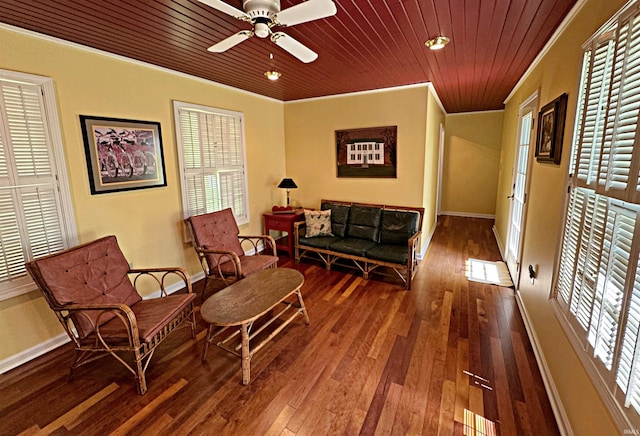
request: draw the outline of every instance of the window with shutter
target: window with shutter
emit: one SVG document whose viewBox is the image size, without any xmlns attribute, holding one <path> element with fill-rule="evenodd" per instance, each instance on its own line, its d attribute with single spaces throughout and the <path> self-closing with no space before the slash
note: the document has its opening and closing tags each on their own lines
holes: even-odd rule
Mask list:
<svg viewBox="0 0 640 436">
<path fill-rule="evenodd" d="M 596 45 L 592 51 L 593 57 L 589 63 L 589 72 L 586 78 L 587 82 L 585 101 L 580 119 L 581 125 L 578 147 L 577 178 L 583 186 L 595 187 L 602 143 L 603 121 L 606 111 L 606 105 L 608 94 L 608 87 L 612 65 L 613 45 L 611 40 L 606 40 Z"/>
<path fill-rule="evenodd" d="M 249 222 L 245 151 L 243 128 L 243 117 L 242 113 L 178 102 L 174 102 L 177 138 L 179 153 L 183 200 L 183 209 L 185 217 L 231 208 L 238 224 L 243 224 Z"/>
<path fill-rule="evenodd" d="M 640 428 L 640 275 L 639 258 L 640 236 L 640 138 L 637 133 L 640 107 L 640 2 L 629 3 L 585 44 L 572 153 L 570 188 L 555 287 L 555 298 L 563 318 L 563 322 L 594 381 L 621 428 Z"/>
<path fill-rule="evenodd" d="M 24 265 L 25 261 L 61 250 L 76 243 L 75 230 L 63 162 L 61 158 L 63 154 L 60 137 L 51 80 L 40 77 L 0 70 L 0 294 L 0 300 L 12 297 L 33 290 L 34 286 L 27 274 Z"/>
</svg>

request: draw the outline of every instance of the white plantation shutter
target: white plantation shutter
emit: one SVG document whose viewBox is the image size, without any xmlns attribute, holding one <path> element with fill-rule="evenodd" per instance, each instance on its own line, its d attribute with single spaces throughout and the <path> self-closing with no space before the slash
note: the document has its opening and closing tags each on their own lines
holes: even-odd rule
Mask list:
<svg viewBox="0 0 640 436">
<path fill-rule="evenodd" d="M 41 80 L 25 75 L 0 71 L 0 284 L 0 300 L 32 290 L 33 286 L 24 266 L 25 261 L 61 250 L 75 242 L 75 233 L 72 222 L 68 196 L 63 194 L 59 181 L 64 177 L 56 160 L 56 151 L 49 124 L 58 122 L 54 117 L 50 122 L 47 116 L 54 116 L 46 109 L 56 106 L 45 103 L 45 92 L 48 88 Z"/>
<path fill-rule="evenodd" d="M 592 191 L 584 190 L 583 193 L 585 206 L 582 221 L 582 230 L 580 234 L 576 266 L 573 274 L 575 278 L 569 306 L 570 311 L 574 316 L 582 330 L 587 331 L 589 327 L 591 311 L 594 303 L 598 273 L 599 260 L 601 256 L 602 239 L 604 227 L 604 215 L 606 211 L 606 202 Z"/>
<path fill-rule="evenodd" d="M 632 240 L 635 228 L 635 212 L 629 211 L 619 208 L 611 207 L 607 216 L 606 229 L 598 278 L 598 290 L 594 307 L 591 316 L 591 324 L 588 337 L 590 343 L 594 349 L 593 353 L 605 366 L 608 371 L 612 369 L 621 316 L 622 305 L 629 268 Z"/>
<path fill-rule="evenodd" d="M 575 271 L 578 249 L 580 243 L 585 201 L 584 196 L 585 190 L 579 188 L 573 190 L 570 197 L 564 231 L 563 243 L 561 249 L 561 256 L 562 262 L 559 269 L 557 284 L 557 296 L 565 310 L 573 294 L 574 282 L 576 276 Z"/>
<path fill-rule="evenodd" d="M 243 117 L 240 113 L 176 102 L 175 101 L 176 127 L 180 154 L 184 213 L 185 217 L 231 208 L 239 225 L 249 221 L 247 191 L 246 187 L 245 152 L 243 133 Z"/>
<path fill-rule="evenodd" d="M 629 302 L 624 330 L 623 340 L 622 344 L 616 381 L 622 392 L 626 392 L 624 403 L 625 407 L 633 406 L 636 410 L 640 409 L 640 347 L 638 343 L 640 326 L 640 263 L 636 255 L 636 267 L 632 293 Z"/>
<path fill-rule="evenodd" d="M 616 59 L 610 94 L 609 115 L 607 119 L 607 140 L 603 152 L 603 157 L 606 151 L 609 158 L 601 164 L 599 184 L 603 186 L 608 195 L 623 199 L 635 197 L 636 187 L 637 183 L 629 183 L 633 154 L 633 149 L 638 123 L 638 115 L 640 107 L 640 17 L 636 16 L 631 21 L 619 26 Z"/>
<path fill-rule="evenodd" d="M 585 97 L 588 89 L 588 75 L 591 56 L 591 50 L 586 50 L 583 56 L 583 61 L 577 107 L 578 109 L 577 114 L 584 114 L 586 101 Z M 577 155 L 580 150 L 580 141 L 582 137 L 582 124 L 583 120 L 577 118 L 574 128 L 573 141 L 569 173 L 572 175 L 576 174 Z"/>
<path fill-rule="evenodd" d="M 629 2 L 585 47 L 573 142 L 570 187 L 555 287 L 555 299 L 561 311 L 567 331 L 575 340 L 576 350 L 587 364 L 607 405 L 616 401 L 620 407 L 610 407 L 614 417 L 626 427 L 640 428 L 640 274 L 639 258 L 640 236 L 640 142 L 638 120 L 640 108 L 640 2 Z"/>
<path fill-rule="evenodd" d="M 581 186 L 589 186 L 594 187 L 597 179 L 604 127 L 603 122 L 606 112 L 606 107 L 605 103 L 608 95 L 608 88 L 613 61 L 613 51 L 614 45 L 611 40 L 605 40 L 596 46 L 593 52 L 593 57 L 589 65 L 589 73 L 587 77 L 587 87 L 584 106 L 579 121 L 581 125 L 580 130 L 581 136 L 577 139 L 578 151 L 578 159 L 576 164 L 577 172 L 577 178 Z"/>
</svg>

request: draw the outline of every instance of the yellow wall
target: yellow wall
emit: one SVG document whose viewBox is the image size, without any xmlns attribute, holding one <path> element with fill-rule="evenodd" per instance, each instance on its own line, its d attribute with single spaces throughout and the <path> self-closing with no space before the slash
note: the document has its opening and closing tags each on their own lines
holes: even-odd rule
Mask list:
<svg viewBox="0 0 640 436">
<path fill-rule="evenodd" d="M 286 168 L 287 176 L 295 179 L 298 189 L 291 191 L 292 203 L 311 208 L 318 208 L 321 199 L 367 202 L 382 204 L 414 206 L 421 206 L 423 201 L 424 177 L 424 164 L 426 144 L 427 105 L 430 92 L 427 85 L 369 93 L 355 94 L 285 103 Z M 397 126 L 397 178 L 337 178 L 335 130 L 377 126 Z"/>
<path fill-rule="evenodd" d="M 425 233 L 433 227 L 438 146 L 438 127 L 445 117 L 427 86 L 312 100 L 284 104 L 228 88 L 134 64 L 0 28 L 0 68 L 51 77 L 55 83 L 76 222 L 81 242 L 112 232 L 118 236 L 125 254 L 136 266 L 184 265 L 193 273 L 200 271 L 193 253 L 181 240 L 180 223 L 182 216 L 172 108 L 173 99 L 239 111 L 245 114 L 251 223 L 241 230 L 252 233 L 262 231 L 260 214 L 274 204 L 282 204 L 285 194 L 275 186 L 285 176 L 294 178 L 299 187 L 291 192 L 293 204 L 317 208 L 321 198 L 420 206 L 425 207 Z M 539 88 L 542 105 L 566 91 L 570 96 L 561 166 L 533 163 L 522 265 L 537 264 L 539 273 L 535 286 L 524 280 L 520 285 L 521 298 L 575 434 L 614 434 L 618 433 L 548 304 L 562 220 L 566 177 L 581 57 L 581 44 L 625 2 L 617 1 L 591 0 L 513 95 L 505 107 L 501 141 L 494 140 L 495 128 L 486 131 L 485 117 L 496 118 L 499 114 L 466 114 L 447 117 L 448 173 L 444 175 L 443 210 L 492 214 L 486 199 L 469 210 L 459 201 L 459 194 L 471 184 L 454 185 L 461 178 L 457 162 L 481 154 L 483 149 L 493 156 L 501 143 L 495 199 L 496 229 L 499 239 L 505 242 L 509 205 L 505 197 L 510 194 L 519 104 Z M 168 187 L 90 196 L 82 139 L 78 118 L 80 114 L 160 121 L 162 128 Z M 356 179 L 336 177 L 335 129 L 398 125 L 398 177 L 394 179 Z M 50 339 L 61 332 L 47 306 L 35 292 L 0 303 L 0 360 Z M 477 138 L 467 126 L 482 123 L 483 136 Z M 486 185 L 489 173 L 478 176 Z"/>
<path fill-rule="evenodd" d="M 426 139 L 425 156 L 423 180 L 423 198 L 422 205 L 425 209 L 422 231 L 423 232 L 422 241 L 423 250 L 437 223 L 437 202 L 438 180 L 439 147 L 440 135 L 440 126 L 445 124 L 445 118 L 446 114 L 431 91 L 428 96 L 426 131 Z"/>
<path fill-rule="evenodd" d="M 529 195 L 522 261 L 523 268 L 530 264 L 538 266 L 538 278 L 532 286 L 528 280 L 521 280 L 519 289 L 522 300 L 574 433 L 578 435 L 606 435 L 619 433 L 556 318 L 549 299 L 551 294 L 552 280 L 562 227 L 571 141 L 573 132 L 579 76 L 582 60 L 582 44 L 625 3 L 621 0 L 608 1 L 592 0 L 587 2 L 569 26 L 518 88 L 507 104 L 505 109 L 499 182 L 496 209 L 496 230 L 501 241 L 506 241 L 509 206 L 506 196 L 510 193 L 514 159 L 519 105 L 536 90 L 540 90 L 539 104 L 544 105 L 566 91 L 569 96 L 561 165 L 533 163 L 530 174 L 531 185 Z"/>
<path fill-rule="evenodd" d="M 489 111 L 446 115 L 445 147 L 444 154 L 441 199 L 441 212 L 468 215 L 494 215 L 495 209 L 502 134 L 503 111 Z"/>
<path fill-rule="evenodd" d="M 0 68 L 49 77 L 53 79 L 56 89 L 67 168 L 79 239 L 83 242 L 108 234 L 116 234 L 124 254 L 137 267 L 184 265 L 193 274 L 201 272 L 192 248 L 183 243 L 181 229 L 182 212 L 177 151 L 173 123 L 173 99 L 203 105 L 243 112 L 245 116 L 245 125 L 250 209 L 250 223 L 242 227 L 241 232 L 255 234 L 262 233 L 261 214 L 275 203 L 281 203 L 284 193 L 275 187 L 285 174 L 284 112 L 282 102 L 167 72 L 51 41 L 0 28 Z M 81 130 L 78 118 L 80 114 L 161 122 L 167 183 L 166 187 L 97 195 L 90 194 Z M 0 302 L 0 360 L 41 343 L 62 332 L 51 312 L 36 293 Z"/>
</svg>

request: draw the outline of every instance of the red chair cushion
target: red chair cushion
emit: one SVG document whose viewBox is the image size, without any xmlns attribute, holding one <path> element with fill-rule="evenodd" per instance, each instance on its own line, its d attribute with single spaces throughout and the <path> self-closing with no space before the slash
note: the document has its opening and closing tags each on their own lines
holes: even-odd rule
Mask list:
<svg viewBox="0 0 640 436">
<path fill-rule="evenodd" d="M 133 305 L 141 300 L 140 296 L 132 285 L 127 274 L 129 267 L 128 263 L 119 247 L 115 236 L 108 236 L 70 249 L 48 257 L 35 261 L 42 276 L 50 291 L 52 297 L 58 305 L 73 304 L 120 304 Z M 96 322 L 99 312 L 95 311 L 89 311 L 85 313 L 92 321 L 88 320 L 83 316 L 72 316 L 80 337 L 85 337 L 93 332 L 92 322 Z M 100 323 L 104 323 L 110 320 L 114 315 L 106 314 L 100 317 Z"/>
<path fill-rule="evenodd" d="M 241 256 L 240 260 L 242 268 L 243 276 L 246 276 L 252 273 L 266 268 L 278 262 L 278 258 L 274 256 L 264 255 L 257 255 L 253 256 Z M 226 275 L 235 275 L 235 270 L 233 262 L 225 262 L 220 265 L 221 272 Z"/>
<path fill-rule="evenodd" d="M 189 217 L 197 246 L 205 248 L 219 250 L 223 250 L 235 252 L 239 256 L 243 256 L 244 252 L 238 238 L 239 230 L 231 209 L 229 208 L 220 211 Z M 205 255 L 210 268 L 214 268 L 219 261 L 220 255 Z M 228 261 L 228 255 L 222 259 L 222 263 Z"/>
<path fill-rule="evenodd" d="M 139 301 L 131 307 L 136 317 L 138 329 L 138 334 L 141 342 L 148 342 L 165 326 L 183 310 L 195 299 L 196 295 L 193 292 L 188 294 L 173 294 L 165 297 Z M 114 318 L 99 327 L 100 335 L 110 340 L 117 339 L 127 340 L 128 336 L 126 329 L 126 325 L 118 318 Z"/>
</svg>

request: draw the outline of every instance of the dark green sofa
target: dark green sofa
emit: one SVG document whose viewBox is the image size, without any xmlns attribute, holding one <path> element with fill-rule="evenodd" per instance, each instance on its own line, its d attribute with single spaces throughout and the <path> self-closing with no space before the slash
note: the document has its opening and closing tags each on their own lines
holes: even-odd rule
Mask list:
<svg viewBox="0 0 640 436">
<path fill-rule="evenodd" d="M 321 210 L 331 210 L 331 227 L 333 236 L 325 236 L 305 237 L 305 221 L 295 223 L 294 232 L 295 259 L 299 262 L 302 257 L 319 257 L 325 264 L 328 270 L 337 260 L 348 260 L 361 270 L 365 279 L 369 279 L 369 273 L 382 266 L 391 268 L 403 280 L 406 289 L 411 289 L 411 282 L 417 268 L 417 258 L 418 246 L 424 212 L 424 208 L 381 205 L 327 200 L 321 200 Z"/>
</svg>

